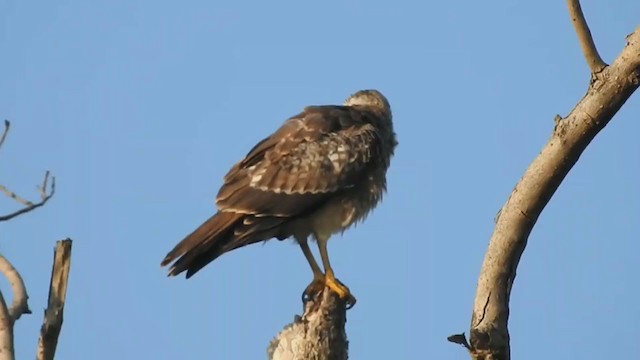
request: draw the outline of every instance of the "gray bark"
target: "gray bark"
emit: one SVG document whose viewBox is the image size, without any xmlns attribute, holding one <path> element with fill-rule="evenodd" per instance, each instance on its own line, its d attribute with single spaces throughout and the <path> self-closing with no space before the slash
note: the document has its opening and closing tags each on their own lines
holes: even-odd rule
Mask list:
<svg viewBox="0 0 640 360">
<path fill-rule="evenodd" d="M 348 343 L 345 329 L 346 319 L 346 303 L 335 294 L 327 289 L 315 299 L 308 301 L 304 304 L 304 312 L 302 316 L 296 315 L 293 323 L 286 325 L 282 331 L 271 341 L 267 350 L 269 360 L 348 360 Z"/>
</svg>

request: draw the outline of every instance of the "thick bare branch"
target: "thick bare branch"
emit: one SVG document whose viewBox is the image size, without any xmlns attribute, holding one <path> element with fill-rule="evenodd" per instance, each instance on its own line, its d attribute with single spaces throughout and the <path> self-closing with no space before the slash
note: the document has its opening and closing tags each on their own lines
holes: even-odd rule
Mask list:
<svg viewBox="0 0 640 360">
<path fill-rule="evenodd" d="M 45 312 L 44 319 L 38 343 L 37 360 L 53 360 L 57 345 L 59 336 L 63 322 L 63 316 L 70 266 L 72 239 L 66 239 L 57 242 L 54 252 L 54 261 L 52 269 L 48 302 L 48 306 Z"/>
<path fill-rule="evenodd" d="M 529 166 L 499 213 L 482 266 L 478 282 L 471 323 L 470 342 L 469 346 L 472 359 L 510 359 L 510 341 L 508 329 L 509 303 L 511 288 L 516 276 L 516 269 L 527 242 L 528 237 L 540 214 L 572 167 L 595 136 L 602 130 L 638 87 L 640 83 L 640 27 L 628 37 L 625 48 L 610 66 L 605 67 L 591 83 L 585 95 L 565 119 L 557 118 L 552 136 L 540 153 Z"/>
<path fill-rule="evenodd" d="M 55 193 L 55 177 L 51 176 L 51 182 L 48 194 L 47 189 L 49 181 L 50 173 L 48 170 L 45 174 L 42 184 L 38 188 L 41 198 L 39 202 L 35 203 L 25 200 L 9 190 L 4 186 L 0 184 L 0 190 L 9 197 L 24 205 L 24 207 L 12 213 L 6 215 L 0 216 L 0 221 L 7 221 L 45 205 Z"/>
<path fill-rule="evenodd" d="M 11 325 L 24 314 L 31 314 L 28 304 L 28 296 L 24 282 L 20 274 L 4 256 L 0 255 L 0 271 L 7 279 L 12 287 L 13 295 L 12 305 L 8 310 L 11 321 Z"/>
<path fill-rule="evenodd" d="M 1 292 L 0 293 L 0 360 L 14 360 L 13 330 L 15 321 L 23 314 L 30 314 L 28 303 L 28 297 L 24 283 L 22 278 L 18 272 L 8 260 L 4 256 L 0 255 L 0 271 L 7 279 L 12 287 L 13 299 L 11 307 L 8 307 Z"/>
<path fill-rule="evenodd" d="M 302 317 L 296 315 L 293 323 L 286 326 L 271 342 L 267 350 L 269 360 L 346 360 L 348 356 L 348 343 L 345 330 L 346 318 L 346 303 L 335 294 L 327 289 L 317 298 L 306 302 L 304 306 L 304 313 Z"/>
<path fill-rule="evenodd" d="M 598 73 L 604 69 L 607 65 L 600 56 L 598 52 L 582 10 L 579 0 L 567 0 L 568 9 L 571 19 L 579 40 L 579 42 L 588 65 L 592 73 Z"/>
<path fill-rule="evenodd" d="M 13 325 L 10 314 L 3 296 L 0 291 L 0 360 L 15 360 L 14 352 L 13 329 Z"/>
</svg>

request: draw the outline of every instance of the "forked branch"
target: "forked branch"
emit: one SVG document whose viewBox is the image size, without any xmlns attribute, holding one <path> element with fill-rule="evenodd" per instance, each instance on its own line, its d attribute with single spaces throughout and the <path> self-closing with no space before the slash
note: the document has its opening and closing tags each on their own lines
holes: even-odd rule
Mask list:
<svg viewBox="0 0 640 360">
<path fill-rule="evenodd" d="M 40 201 L 34 203 L 23 198 L 8 189 L 8 188 L 0 184 L 0 191 L 23 206 L 22 208 L 9 214 L 0 216 L 0 222 L 10 220 L 18 216 L 29 212 L 46 204 L 55 192 L 55 177 L 51 176 L 49 171 L 47 171 L 41 184 L 38 189 L 40 194 Z M 10 129 L 10 122 L 6 119 L 3 125 L 5 125 L 3 133 L 0 136 L 0 148 L 2 147 Z M 50 181 L 50 188 L 49 185 L 49 179 Z"/>
<path fill-rule="evenodd" d="M 527 244 L 528 237 L 540 214 L 559 186 L 591 141 L 609 122 L 640 84 L 640 27 L 628 36 L 626 46 L 609 67 L 600 59 L 577 1 L 568 0 L 569 8 L 586 57 L 592 72 L 599 75 L 593 77 L 586 94 L 565 119 L 557 115 L 553 132 L 546 145 L 529 166 L 499 213 L 480 272 L 472 316 L 469 343 L 462 334 L 449 337 L 449 341 L 465 346 L 473 359 L 510 360 L 510 340 L 508 328 L 509 306 L 510 295 L 518 264 Z"/>
</svg>

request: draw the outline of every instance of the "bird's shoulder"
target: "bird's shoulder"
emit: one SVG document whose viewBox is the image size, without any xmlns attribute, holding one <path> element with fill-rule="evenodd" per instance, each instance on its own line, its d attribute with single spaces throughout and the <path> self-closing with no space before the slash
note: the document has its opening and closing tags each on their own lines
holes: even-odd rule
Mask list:
<svg viewBox="0 0 640 360">
<path fill-rule="evenodd" d="M 253 146 L 242 160 L 236 164 L 238 168 L 248 168 L 266 159 L 273 162 L 287 155 L 303 156 L 314 152 L 323 151 L 328 154 L 338 148 L 338 142 L 344 142 L 347 138 L 363 131 L 367 132 L 373 130 L 371 124 L 367 121 L 370 114 L 365 111 L 347 106 L 333 105 L 314 105 L 305 107 L 303 111 L 287 119 L 276 131 Z"/>
</svg>

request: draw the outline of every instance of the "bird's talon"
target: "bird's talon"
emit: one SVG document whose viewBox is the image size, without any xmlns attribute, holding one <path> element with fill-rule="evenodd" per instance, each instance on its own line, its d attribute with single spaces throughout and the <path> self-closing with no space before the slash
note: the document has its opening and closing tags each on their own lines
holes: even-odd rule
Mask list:
<svg viewBox="0 0 640 360">
<path fill-rule="evenodd" d="M 324 276 L 315 276 L 313 280 L 305 289 L 302 294 L 302 299 L 303 303 L 316 299 L 319 294 L 324 290 L 325 284 Z"/>
<path fill-rule="evenodd" d="M 350 293 L 349 296 L 346 301 L 346 309 L 348 310 L 352 308 L 356 303 L 357 299 L 352 295 Z"/>
<path fill-rule="evenodd" d="M 348 287 L 341 283 L 339 280 L 332 276 L 328 276 L 325 281 L 325 285 L 329 288 L 341 298 L 339 299 L 345 300 L 347 309 L 351 309 L 355 304 L 357 300 L 351 293 Z"/>
</svg>

